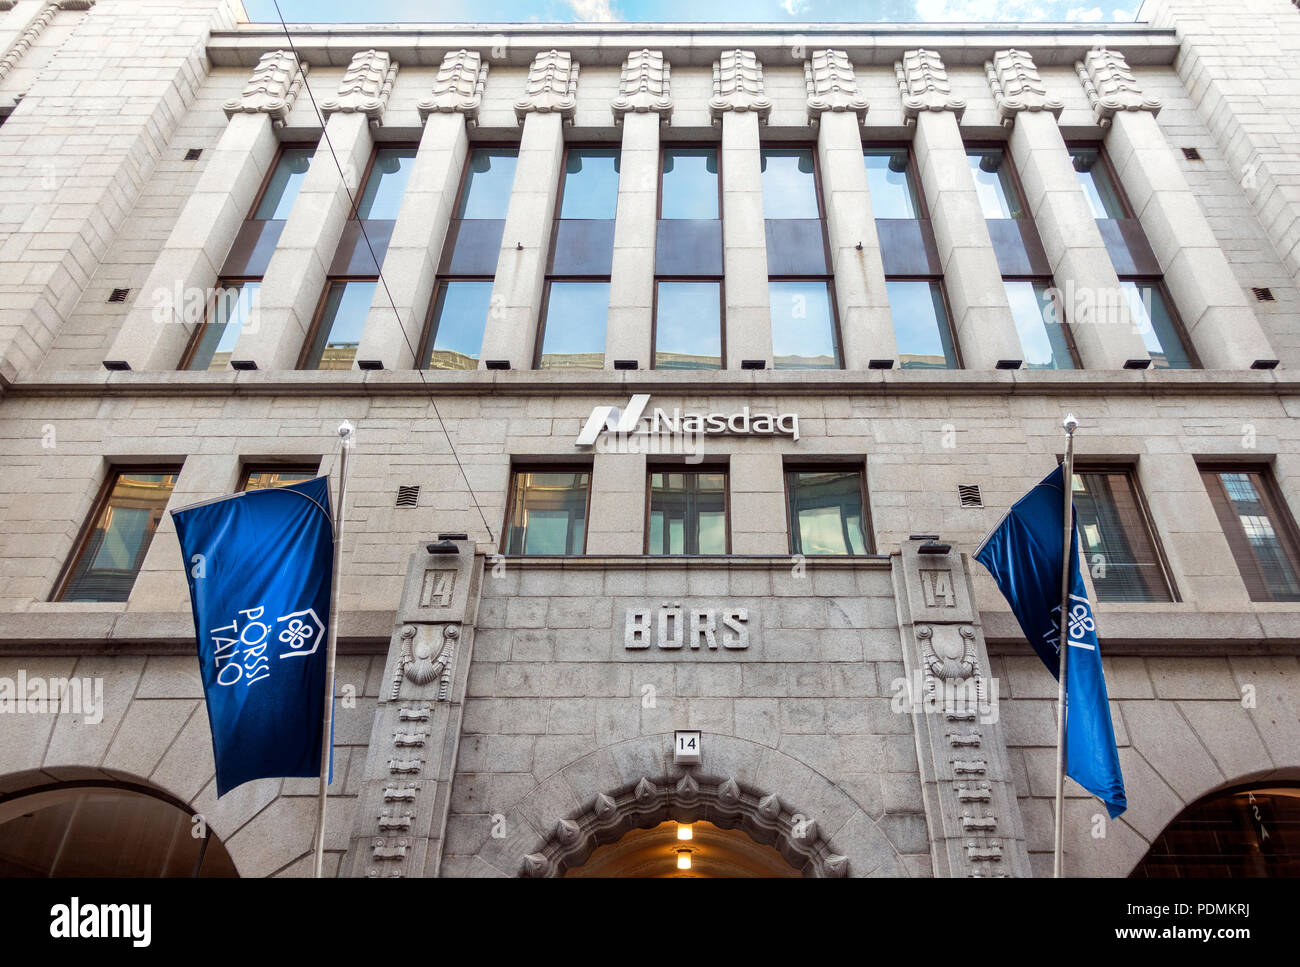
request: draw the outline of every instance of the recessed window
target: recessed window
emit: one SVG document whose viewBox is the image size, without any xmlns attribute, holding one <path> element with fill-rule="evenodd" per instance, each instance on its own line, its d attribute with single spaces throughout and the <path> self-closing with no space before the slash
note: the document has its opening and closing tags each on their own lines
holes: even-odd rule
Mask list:
<svg viewBox="0 0 1300 967">
<path fill-rule="evenodd" d="M 114 471 L 105 494 L 93 513 L 93 522 L 76 550 L 66 577 L 53 600 L 75 602 L 126 602 L 177 480 L 179 467 Z"/>
<path fill-rule="evenodd" d="M 726 492 L 727 476 L 725 471 L 693 470 L 657 470 L 650 473 L 650 505 L 647 538 L 647 553 L 652 555 L 727 554 L 727 513 Z"/>
<path fill-rule="evenodd" d="M 1010 164 L 1002 149 L 976 149 L 967 152 L 973 180 L 985 219 L 1024 218 L 1024 210 L 1010 170 Z"/>
<path fill-rule="evenodd" d="M 250 315 L 254 300 L 261 281 L 228 281 L 219 282 L 205 321 L 195 333 L 193 348 L 184 367 L 188 371 L 225 370 L 233 350 Z"/>
<path fill-rule="evenodd" d="M 1131 472 L 1127 470 L 1093 469 L 1076 469 L 1073 482 L 1073 498 L 1083 556 L 1081 566 L 1090 571 L 1098 601 L 1141 602 L 1172 601 L 1173 594 Z"/>
<path fill-rule="evenodd" d="M 655 347 L 654 368 L 659 369 L 720 369 L 722 365 L 721 284 L 713 281 L 659 281 L 656 288 Z"/>
<path fill-rule="evenodd" d="M 364 220 L 396 220 L 415 160 L 417 148 L 411 147 L 398 147 L 377 149 L 368 177 L 357 205 L 356 218 Z"/>
<path fill-rule="evenodd" d="M 764 214 L 765 219 L 816 219 L 820 217 L 812 148 L 763 148 L 761 152 L 762 183 Z"/>
<path fill-rule="evenodd" d="M 923 369 L 956 368 L 958 364 L 951 330 L 940 284 L 934 281 L 920 280 L 888 280 L 886 287 L 897 344 L 899 365 L 904 369 Z"/>
<path fill-rule="evenodd" d="M 538 368 L 584 368 L 603 369 L 609 299 L 609 282 L 557 281 L 549 283 Z"/>
<path fill-rule="evenodd" d="M 1202 477 L 1235 560 L 1252 601 L 1300 602 L 1300 542 L 1297 538 L 1296 526 L 1265 467 L 1201 467 Z"/>
<path fill-rule="evenodd" d="M 864 153 L 873 218 L 881 219 L 916 219 L 921 217 L 916 187 L 912 179 L 909 162 L 909 152 L 907 148 L 889 148 L 885 149 L 866 149 Z"/>
<path fill-rule="evenodd" d="M 870 553 L 864 504 L 864 490 L 861 470 L 831 467 L 821 468 L 790 469 L 785 473 L 792 553 L 808 555 L 862 555 Z"/>
<path fill-rule="evenodd" d="M 287 147 L 282 149 L 271 177 L 251 218 L 260 220 L 275 219 L 287 219 L 300 190 L 315 151 L 315 147 Z"/>
<path fill-rule="evenodd" d="M 1131 314 L 1143 340 L 1155 368 L 1192 369 L 1195 364 L 1183 335 L 1159 284 L 1153 281 L 1135 281 L 1123 280 L 1119 283 L 1127 298 Z"/>
<path fill-rule="evenodd" d="M 335 281 L 329 285 L 315 330 L 316 336 L 302 367 L 306 369 L 331 370 L 351 370 L 377 283 L 373 281 Z"/>
<path fill-rule="evenodd" d="M 706 147 L 664 148 L 660 219 L 717 219 L 719 214 L 718 154 L 716 148 Z"/>
<path fill-rule="evenodd" d="M 320 475 L 318 469 L 313 467 L 282 467 L 270 466 L 262 467 L 250 466 L 245 468 L 243 479 L 239 491 L 250 491 L 264 489 L 272 489 L 313 479 Z"/>
<path fill-rule="evenodd" d="M 571 148 L 566 152 L 563 191 L 560 212 L 560 219 L 582 219 L 613 220 L 616 214 L 620 164 L 620 150 L 616 148 Z"/>
<path fill-rule="evenodd" d="M 538 468 L 516 470 L 513 476 L 505 541 L 505 553 L 515 555 L 580 555 L 585 547 L 585 527 L 591 474 L 587 470 Z"/>
<path fill-rule="evenodd" d="M 774 280 L 769 283 L 769 291 L 774 369 L 828 369 L 841 367 L 829 283 L 821 280 Z"/>
<path fill-rule="evenodd" d="M 513 185 L 519 150 L 513 148 L 476 148 L 470 154 L 466 179 L 456 215 L 458 219 L 505 220 Z"/>
<path fill-rule="evenodd" d="M 1061 316 L 1061 307 L 1052 288 L 1046 283 L 1030 281 L 1004 281 L 1004 286 L 1022 348 L 1024 369 L 1071 369 L 1075 366 L 1064 321 Z"/>
<path fill-rule="evenodd" d="M 1118 192 L 1107 167 L 1098 148 L 1070 148 L 1071 157 L 1080 185 L 1088 200 L 1095 219 L 1123 219 L 1126 214 Z"/>
<path fill-rule="evenodd" d="M 474 281 L 446 281 L 439 286 L 434 300 L 432 324 L 432 343 L 426 361 L 427 369 L 475 369 L 479 359 L 487 316 L 489 312 L 493 285 L 492 281 L 478 280 Z"/>
</svg>

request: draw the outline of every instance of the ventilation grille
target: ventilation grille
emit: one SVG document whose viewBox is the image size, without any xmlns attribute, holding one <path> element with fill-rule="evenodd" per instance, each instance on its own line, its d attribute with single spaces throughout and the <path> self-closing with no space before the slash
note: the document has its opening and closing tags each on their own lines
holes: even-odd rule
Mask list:
<svg viewBox="0 0 1300 967">
<path fill-rule="evenodd" d="M 1275 298 L 1270 288 L 1264 287 L 1254 287 L 1252 290 L 1254 297 L 1261 302 L 1274 302 Z"/>
<path fill-rule="evenodd" d="M 198 161 L 203 150 L 199 148 L 192 148 L 187 150 L 183 160 L 188 161 Z"/>
<path fill-rule="evenodd" d="M 395 503 L 395 507 L 400 508 L 414 508 L 418 506 L 418 502 L 420 487 L 416 485 L 399 486 L 397 497 Z"/>
<path fill-rule="evenodd" d="M 960 504 L 963 508 L 981 508 L 984 506 L 982 502 L 982 496 L 979 485 L 967 484 L 959 484 L 958 488 Z"/>
<path fill-rule="evenodd" d="M 108 303 L 115 304 L 125 303 L 129 292 L 129 288 L 114 288 L 111 292 L 107 300 Z"/>
<path fill-rule="evenodd" d="M 1194 147 L 1184 147 L 1181 149 L 1186 160 L 1195 161 L 1200 161 L 1202 158 L 1198 149 Z"/>
</svg>

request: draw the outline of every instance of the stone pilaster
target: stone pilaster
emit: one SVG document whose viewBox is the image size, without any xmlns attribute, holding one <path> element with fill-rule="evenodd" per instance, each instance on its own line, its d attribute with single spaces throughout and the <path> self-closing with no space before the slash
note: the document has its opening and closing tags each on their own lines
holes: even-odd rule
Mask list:
<svg viewBox="0 0 1300 967">
<path fill-rule="evenodd" d="M 380 125 L 398 65 L 384 52 L 369 50 L 355 53 L 334 97 L 321 101 L 321 110 L 327 117 L 325 129 L 253 303 L 249 319 L 232 352 L 232 363 L 251 364 L 260 369 L 290 369 L 296 367 L 326 283 L 328 269 L 336 250 L 373 148 L 372 126 Z"/>
<path fill-rule="evenodd" d="M 1109 118 L 1105 145 L 1126 195 L 1163 270 L 1166 286 L 1203 366 L 1207 368 L 1242 369 L 1277 359 L 1195 196 L 1187 182 L 1155 117 L 1160 102 L 1144 95 L 1121 53 L 1099 48 L 1089 53 L 1079 72 L 1091 82 L 1085 85 L 1099 120 Z"/>
<path fill-rule="evenodd" d="M 953 95 L 946 71 L 937 52 L 921 49 L 907 52 L 895 67 L 905 117 L 917 127 L 914 142 L 917 167 L 930 212 L 952 318 L 951 323 L 967 369 L 991 369 L 1003 360 L 1019 360 L 1024 358 L 1001 279 L 1000 270 L 970 172 L 968 159 L 958 124 L 966 103 Z"/>
<path fill-rule="evenodd" d="M 444 244 L 468 152 L 468 126 L 476 120 L 488 68 L 476 52 L 461 50 L 445 54 L 431 94 L 417 105 L 425 127 L 382 267 L 386 286 L 377 287 L 353 365 L 380 363 L 384 368 L 397 369 L 423 366 L 424 360 L 415 360 L 433 292 L 438 259 Z"/>
<path fill-rule="evenodd" d="M 619 94 L 611 105 L 616 123 L 622 126 L 619 185 L 610 286 L 610 304 L 606 334 L 605 367 L 612 370 L 615 359 L 636 360 L 639 368 L 649 368 L 653 358 L 652 334 L 659 163 L 659 125 L 671 119 L 670 67 L 660 51 L 644 50 L 630 53 L 624 63 Z"/>
<path fill-rule="evenodd" d="M 438 877 L 472 651 L 482 569 L 471 541 L 455 541 L 456 554 L 428 554 L 422 549 L 412 554 L 379 694 L 349 848 L 341 866 L 342 875 L 352 877 Z"/>
<path fill-rule="evenodd" d="M 851 370 L 866 370 L 871 359 L 896 359 L 897 347 L 888 300 L 880 244 L 873 216 L 859 125 L 864 123 L 868 105 L 858 89 L 853 67 L 844 50 L 813 51 L 811 60 L 805 63 L 809 121 L 817 124 L 817 146 L 827 218 L 828 233 L 845 368 Z"/>
<path fill-rule="evenodd" d="M 647 466 L 645 453 L 596 452 L 593 457 L 592 487 L 587 525 L 586 554 L 640 555 L 644 552 L 647 487 Z"/>
<path fill-rule="evenodd" d="M 1127 306 L 1127 302 L 1093 214 L 1081 189 L 1057 121 L 1063 103 L 1049 96 L 1029 53 L 1013 50 L 998 51 L 985 68 L 1003 124 L 1012 128 L 1009 140 L 1010 153 L 1021 180 L 1027 206 L 1035 222 L 1060 297 L 1057 307 L 1070 327 L 1084 369 L 1121 369 L 1130 359 L 1144 364 L 1149 355 Z"/>
<path fill-rule="evenodd" d="M 989 676 L 989 662 L 973 588 L 966 572 L 966 557 L 947 545 L 925 548 L 920 540 L 904 544 L 901 554 L 893 556 L 893 576 L 905 672 L 905 688 L 894 687 L 895 712 L 904 698 L 912 718 L 934 875 L 940 877 L 1031 876 L 1024 833 L 999 713 L 1000 683 Z"/>
<path fill-rule="evenodd" d="M 490 360 L 506 360 L 514 370 L 532 368 L 561 167 L 564 155 L 563 124 L 572 120 L 576 105 L 576 91 L 579 66 L 567 53 L 553 50 L 535 55 L 523 96 L 513 105 L 523 127 L 514 182 L 503 231 L 502 245 L 491 298 L 491 310 L 486 325 L 480 367 Z"/>
<path fill-rule="evenodd" d="M 762 360 L 770 369 L 773 356 L 762 191 L 760 125 L 765 124 L 771 109 L 771 102 L 764 93 L 762 67 L 752 51 L 724 50 L 713 66 L 713 96 L 708 104 L 713 121 L 722 125 L 722 145 L 725 318 L 725 367 L 739 370 L 742 360 Z"/>
</svg>

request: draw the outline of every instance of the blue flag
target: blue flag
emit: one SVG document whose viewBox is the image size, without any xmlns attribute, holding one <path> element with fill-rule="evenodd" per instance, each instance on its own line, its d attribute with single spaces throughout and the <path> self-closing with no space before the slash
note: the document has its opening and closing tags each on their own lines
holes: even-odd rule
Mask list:
<svg viewBox="0 0 1300 967">
<path fill-rule="evenodd" d="M 319 777 L 333 552 L 328 478 L 320 477 L 292 485 L 237 494 L 173 511 L 192 601 L 199 659 L 213 741 L 218 797 L 246 782 L 263 777 Z"/>
<path fill-rule="evenodd" d="M 1059 626 L 1061 606 L 1063 507 L 1063 468 L 1059 466 L 1015 504 L 978 549 L 974 558 L 990 571 L 1015 614 L 1028 641 L 1052 674 L 1059 679 Z M 1070 648 L 1067 670 L 1066 774 L 1104 802 L 1112 819 L 1126 810 L 1126 800 L 1093 615 L 1079 565 L 1076 513 L 1071 552 L 1067 634 Z"/>
</svg>

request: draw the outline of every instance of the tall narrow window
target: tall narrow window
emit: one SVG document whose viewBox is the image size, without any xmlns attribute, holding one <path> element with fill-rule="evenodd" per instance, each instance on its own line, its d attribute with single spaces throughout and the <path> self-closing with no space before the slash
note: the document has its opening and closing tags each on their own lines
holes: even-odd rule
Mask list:
<svg viewBox="0 0 1300 967">
<path fill-rule="evenodd" d="M 968 150 L 968 159 L 972 176 L 985 219 L 1016 219 L 1025 217 L 1026 213 L 1004 152 L 999 148 Z"/>
<path fill-rule="evenodd" d="M 786 468 L 786 491 L 792 553 L 808 555 L 863 555 L 871 552 L 866 519 L 863 477 L 861 470 L 838 467 L 810 467 L 806 468 Z"/>
<path fill-rule="evenodd" d="M 603 368 L 609 300 L 609 281 L 612 263 L 614 225 L 617 203 L 620 152 L 613 148 L 570 147 L 566 152 L 563 181 L 560 193 L 559 215 L 554 228 L 547 288 L 542 312 L 536 359 L 537 368 Z"/>
<path fill-rule="evenodd" d="M 113 473 L 53 597 L 55 601 L 122 602 L 127 600 L 157 527 L 162 517 L 179 473 L 179 467 L 120 470 Z"/>
<path fill-rule="evenodd" d="M 721 282 L 716 281 L 659 281 L 656 286 L 655 335 L 654 368 L 659 369 L 721 369 L 723 359 Z"/>
<path fill-rule="evenodd" d="M 308 349 L 302 368 L 324 370 L 346 370 L 352 367 L 377 284 L 374 279 L 334 280 L 328 286 L 313 329 L 314 338 Z"/>
<path fill-rule="evenodd" d="M 818 368 L 840 368 L 842 364 L 831 283 L 830 265 L 813 149 L 809 147 L 764 148 L 761 152 L 762 183 L 769 281 L 769 297 L 773 361 L 775 369 Z"/>
<path fill-rule="evenodd" d="M 1076 366 L 1068 328 L 1062 315 L 1063 307 L 1047 280 L 1004 280 L 1004 287 L 1022 347 L 1024 369 L 1071 369 Z"/>
<path fill-rule="evenodd" d="M 718 150 L 712 146 L 666 146 L 663 150 L 656 243 L 656 275 L 653 367 L 657 369 L 720 369 L 723 364 L 723 273 Z"/>
<path fill-rule="evenodd" d="M 1295 524 L 1265 467 L 1229 466 L 1201 466 L 1201 474 L 1236 563 L 1252 601 L 1300 602 L 1300 541 Z"/>
<path fill-rule="evenodd" d="M 920 202 L 909 161 L 909 150 L 905 147 L 892 148 L 871 148 L 864 150 L 864 161 L 866 166 L 873 217 L 877 219 L 918 219 L 922 217 Z"/>
<path fill-rule="evenodd" d="M 647 553 L 653 555 L 727 554 L 727 476 L 726 471 L 692 468 L 655 470 L 649 474 L 649 518 L 647 532 Z"/>
<path fill-rule="evenodd" d="M 313 146 L 289 145 L 283 147 L 248 217 L 243 224 L 223 264 L 216 288 L 203 305 L 203 323 L 197 327 L 180 361 L 179 368 L 188 371 L 223 370 L 248 318 L 267 266 L 308 170 L 315 150 Z"/>
<path fill-rule="evenodd" d="M 1122 219 L 1128 216 L 1119 192 L 1099 149 L 1086 147 L 1074 147 L 1069 150 L 1079 182 L 1096 219 Z"/>
<path fill-rule="evenodd" d="M 584 552 L 587 511 L 591 473 L 585 468 L 558 468 L 519 468 L 513 474 L 504 543 L 504 552 L 513 555 L 578 555 Z"/>
<path fill-rule="evenodd" d="M 1120 283 L 1123 294 L 1127 297 L 1131 315 L 1140 333 L 1155 368 L 1187 369 L 1198 366 L 1189 343 L 1184 337 L 1182 327 L 1165 297 L 1161 283 L 1156 279 L 1139 280 L 1123 279 Z"/>
<path fill-rule="evenodd" d="M 1080 468 L 1074 473 L 1073 496 L 1084 567 L 1090 569 L 1098 600 L 1145 602 L 1174 600 L 1170 583 L 1132 474 L 1126 470 Z"/>
<path fill-rule="evenodd" d="M 897 343 L 900 369 L 932 369 L 955 368 L 959 365 L 941 285 L 936 281 L 924 280 L 888 280 L 886 287 Z"/>
</svg>

